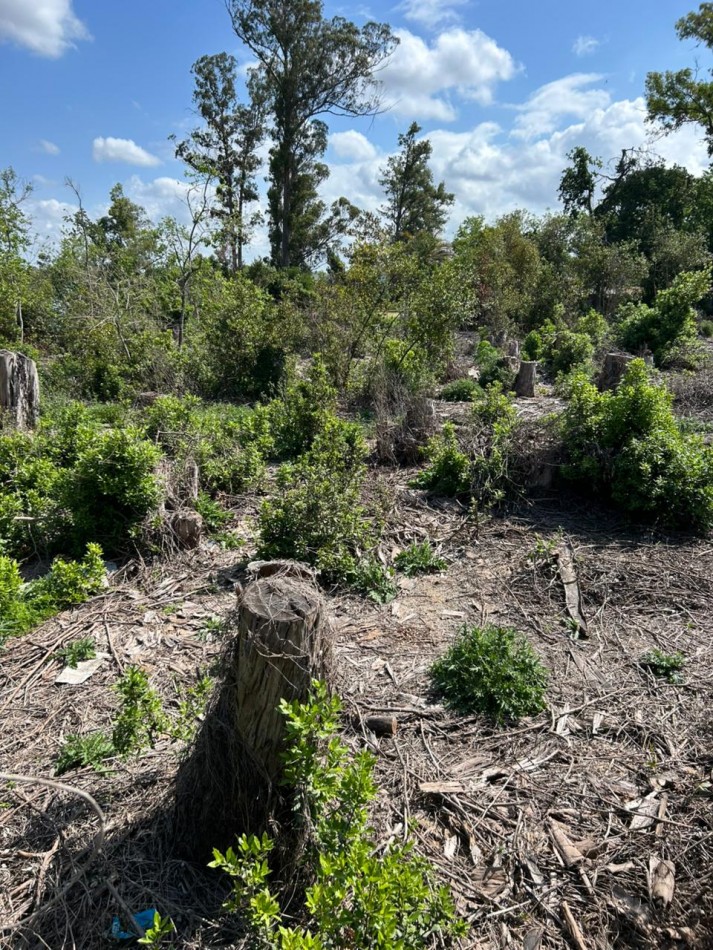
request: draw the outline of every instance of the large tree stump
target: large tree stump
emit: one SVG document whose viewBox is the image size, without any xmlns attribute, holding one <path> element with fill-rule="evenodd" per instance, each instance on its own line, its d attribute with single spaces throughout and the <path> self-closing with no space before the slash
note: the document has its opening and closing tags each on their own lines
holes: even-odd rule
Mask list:
<svg viewBox="0 0 713 950">
<path fill-rule="evenodd" d="M 176 811 L 176 839 L 181 850 L 193 859 L 204 861 L 214 847 L 223 849 L 234 843 L 236 834 L 274 832 L 285 822 L 285 834 L 280 836 L 280 861 L 285 862 L 297 845 L 280 786 L 286 720 L 278 708 L 281 700 L 306 699 L 313 679 L 329 680 L 330 654 L 327 625 L 319 592 L 313 582 L 293 575 L 278 573 L 255 580 L 238 593 L 238 608 L 228 622 L 234 635 L 225 654 L 225 677 L 204 722 L 193 751 L 178 775 Z"/>
<path fill-rule="evenodd" d="M 7 411 L 18 429 L 25 430 L 33 428 L 37 424 L 39 417 L 40 400 L 39 383 L 36 365 L 33 360 L 21 354 L 0 348 L 0 409 Z"/>
<path fill-rule="evenodd" d="M 624 376 L 629 365 L 635 357 L 629 354 L 611 352 L 605 355 L 604 363 L 597 382 L 598 389 L 601 391 L 612 390 L 616 389 Z"/>
<path fill-rule="evenodd" d="M 517 396 L 531 398 L 535 396 L 535 392 L 537 365 L 537 361 L 522 361 L 515 379 L 514 389 Z"/>
</svg>

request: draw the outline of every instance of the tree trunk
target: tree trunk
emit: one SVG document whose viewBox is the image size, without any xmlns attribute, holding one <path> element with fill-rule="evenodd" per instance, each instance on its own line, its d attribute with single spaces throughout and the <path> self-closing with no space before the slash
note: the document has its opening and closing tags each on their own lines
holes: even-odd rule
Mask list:
<svg viewBox="0 0 713 950">
<path fill-rule="evenodd" d="M 225 849 L 240 833 L 274 832 L 284 821 L 286 834 L 280 843 L 281 861 L 286 861 L 297 845 L 280 789 L 286 717 L 277 709 L 281 700 L 305 700 L 313 679 L 328 680 L 330 653 L 328 635 L 321 598 L 315 584 L 286 570 L 264 576 L 259 577 L 238 594 L 238 609 L 228 622 L 234 635 L 225 655 L 225 679 L 208 713 L 192 753 L 178 774 L 176 813 L 176 838 L 182 850 L 193 859 L 204 861 L 214 847 Z"/>
<path fill-rule="evenodd" d="M 597 384 L 600 391 L 611 390 L 615 390 L 621 381 L 630 363 L 635 357 L 629 354 L 617 353 L 607 353 L 604 362 Z"/>
<path fill-rule="evenodd" d="M 537 368 L 537 361 L 521 361 L 514 385 L 515 392 L 517 396 L 531 398 L 535 396 L 535 391 Z"/>
<path fill-rule="evenodd" d="M 39 402 L 40 398 L 38 374 L 34 361 L 24 355 L 0 349 L 0 409 L 8 412 L 17 428 L 21 430 L 31 429 L 37 424 L 39 417 Z"/>
</svg>

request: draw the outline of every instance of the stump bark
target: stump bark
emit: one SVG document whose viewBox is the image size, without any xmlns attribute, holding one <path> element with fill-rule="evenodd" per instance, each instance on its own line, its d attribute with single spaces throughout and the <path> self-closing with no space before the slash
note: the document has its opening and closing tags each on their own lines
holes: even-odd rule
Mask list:
<svg viewBox="0 0 713 950">
<path fill-rule="evenodd" d="M 278 708 L 281 700 L 306 700 L 313 679 L 330 680 L 330 643 L 322 601 L 315 584 L 299 576 L 278 573 L 256 579 L 238 594 L 238 607 L 230 621 L 233 637 L 224 656 L 225 677 L 203 724 L 192 753 L 178 774 L 176 809 L 176 837 L 180 850 L 193 859 L 204 861 L 215 847 L 225 849 L 241 833 L 260 834 L 267 829 L 273 835 L 285 823 L 284 833 L 280 835 L 281 864 L 299 847 L 290 828 L 290 816 L 280 786 L 286 720 Z"/>
<path fill-rule="evenodd" d="M 535 392 L 537 365 L 537 361 L 522 361 L 515 379 L 514 388 L 517 396 L 531 398 L 535 396 Z"/>
<path fill-rule="evenodd" d="M 629 354 L 617 353 L 607 353 L 604 362 L 597 384 L 600 391 L 613 390 L 617 388 L 623 377 L 630 363 L 635 357 Z"/>
<path fill-rule="evenodd" d="M 8 412 L 17 428 L 23 430 L 34 428 L 39 420 L 40 399 L 39 383 L 36 365 L 33 360 L 21 354 L 0 348 L 0 409 Z"/>
</svg>

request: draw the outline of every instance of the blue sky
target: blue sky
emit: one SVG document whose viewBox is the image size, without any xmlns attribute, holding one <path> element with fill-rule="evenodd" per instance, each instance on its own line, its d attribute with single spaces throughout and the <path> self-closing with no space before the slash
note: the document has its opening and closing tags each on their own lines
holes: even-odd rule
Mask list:
<svg viewBox="0 0 713 950">
<path fill-rule="evenodd" d="M 332 119 L 328 159 L 332 172 L 323 194 L 330 200 L 344 194 L 362 207 L 377 208 L 380 201 L 379 170 L 395 147 L 398 133 L 417 120 L 432 143 L 434 171 L 457 196 L 450 230 L 468 214 L 485 214 L 489 219 L 520 206 L 537 213 L 556 206 L 557 183 L 569 149 L 581 143 L 608 161 L 623 148 L 643 144 L 647 138 L 642 98 L 646 71 L 690 66 L 696 57 L 708 68 L 710 52 L 676 40 L 674 21 L 697 5 L 687 0 L 480 0 L 405 0 L 392 6 L 369 2 L 326 5 L 326 15 L 340 14 L 361 23 L 368 18 L 388 21 L 401 37 L 400 47 L 382 74 L 386 112 L 373 120 Z M 0 167 L 10 166 L 35 186 L 30 207 L 38 234 L 55 238 L 74 199 L 63 183 L 67 175 L 79 184 L 89 213 L 100 214 L 116 181 L 154 217 L 183 214 L 183 170 L 167 137 L 173 132 L 180 137 L 193 125 L 191 65 L 200 55 L 228 50 L 244 65 L 249 62 L 233 34 L 221 0 L 0 0 Z M 709 164 L 698 133 L 691 128 L 654 144 L 656 152 L 699 173 Z"/>
</svg>

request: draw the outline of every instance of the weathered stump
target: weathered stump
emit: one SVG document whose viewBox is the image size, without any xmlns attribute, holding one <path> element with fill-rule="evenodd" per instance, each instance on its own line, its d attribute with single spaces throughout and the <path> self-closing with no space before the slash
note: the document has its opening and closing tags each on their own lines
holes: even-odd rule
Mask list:
<svg viewBox="0 0 713 950">
<path fill-rule="evenodd" d="M 505 350 L 506 356 L 516 358 L 520 358 L 520 344 L 518 340 L 515 339 L 507 341 Z"/>
<path fill-rule="evenodd" d="M 204 861 L 214 847 L 225 849 L 241 833 L 277 832 L 283 824 L 278 859 L 284 864 L 299 846 L 280 785 L 286 720 L 278 708 L 281 700 L 305 700 L 314 679 L 329 680 L 330 650 L 321 597 L 313 582 L 298 577 L 278 573 L 255 580 L 238 593 L 238 608 L 229 623 L 234 634 L 224 657 L 225 677 L 204 722 L 192 753 L 178 775 L 176 810 L 176 839 L 181 850 L 193 859 Z"/>
<path fill-rule="evenodd" d="M 0 348 L 0 409 L 7 411 L 18 429 L 25 430 L 34 428 L 39 418 L 40 400 L 39 383 L 36 365 L 33 360 L 21 354 Z"/>
<path fill-rule="evenodd" d="M 535 391 L 537 368 L 537 361 L 522 361 L 516 376 L 514 385 L 514 389 L 517 396 L 531 398 L 535 396 Z"/>
<path fill-rule="evenodd" d="M 191 510 L 180 510 L 172 513 L 170 520 L 171 530 L 181 548 L 191 550 L 200 547 L 203 530 L 203 518 L 198 512 Z"/>
<path fill-rule="evenodd" d="M 629 354 L 619 353 L 608 353 L 605 357 L 603 366 L 597 381 L 597 386 L 600 391 L 612 390 L 616 389 L 624 376 L 629 365 L 635 357 Z"/>
</svg>

